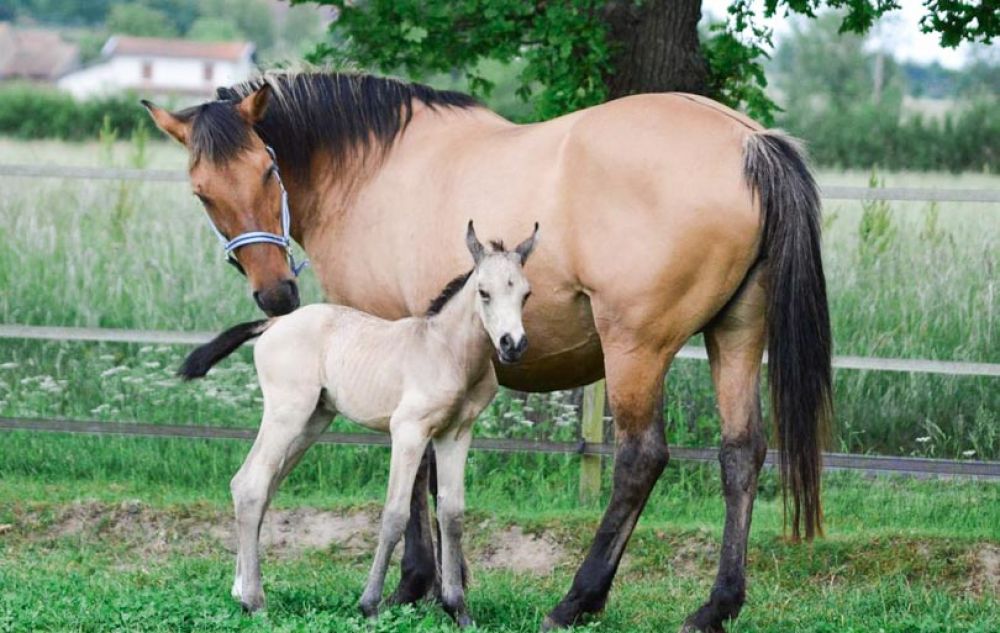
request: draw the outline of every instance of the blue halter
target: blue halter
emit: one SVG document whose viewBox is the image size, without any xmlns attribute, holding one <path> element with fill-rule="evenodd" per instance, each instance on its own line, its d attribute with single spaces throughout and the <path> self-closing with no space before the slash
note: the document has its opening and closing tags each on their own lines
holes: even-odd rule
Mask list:
<svg viewBox="0 0 1000 633">
<path fill-rule="evenodd" d="M 245 271 L 233 254 L 236 249 L 255 243 L 268 243 L 276 245 L 285 250 L 290 267 L 294 275 L 298 277 L 302 269 L 308 265 L 308 259 L 296 264 L 291 248 L 290 227 L 290 212 L 287 192 L 283 184 L 277 164 L 275 152 L 272 147 L 266 145 L 265 147 L 272 160 L 273 173 L 281 192 L 281 223 L 282 235 L 261 231 L 252 231 L 240 234 L 228 241 L 209 217 L 209 223 L 213 231 L 218 237 L 224 248 L 227 262 L 234 266 L 238 271 L 245 275 Z"/>
</svg>

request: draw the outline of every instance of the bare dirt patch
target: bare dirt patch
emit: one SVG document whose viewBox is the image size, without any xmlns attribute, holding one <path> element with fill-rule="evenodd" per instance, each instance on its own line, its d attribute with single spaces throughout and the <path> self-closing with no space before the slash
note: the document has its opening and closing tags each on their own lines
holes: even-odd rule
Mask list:
<svg viewBox="0 0 1000 633">
<path fill-rule="evenodd" d="M 992 544 L 985 544 L 973 551 L 973 574 L 970 584 L 970 589 L 975 595 L 992 594 L 1000 596 L 1000 546 Z"/>
<path fill-rule="evenodd" d="M 28 513 L 19 518 L 16 531 L 33 541 L 70 538 L 95 543 L 111 543 L 135 553 L 137 561 L 174 554 L 192 555 L 218 553 L 220 547 L 234 553 L 236 549 L 235 528 L 232 515 L 213 508 L 153 508 L 139 501 L 126 501 L 119 504 L 84 501 L 58 508 L 45 519 L 38 513 Z M 267 512 L 261 532 L 261 547 L 268 556 L 295 557 L 308 551 L 334 549 L 349 556 L 372 554 L 377 540 L 379 517 L 376 511 L 362 510 L 338 511 L 304 507 L 291 509 L 272 509 Z M 520 573 L 547 574 L 566 560 L 566 549 L 552 534 L 530 534 L 518 526 L 500 526 L 488 524 L 468 527 L 469 542 L 486 542 L 484 546 L 468 548 L 467 556 L 474 567 L 485 569 L 505 569 Z"/>
<path fill-rule="evenodd" d="M 505 569 L 516 572 L 544 575 L 551 573 L 553 569 L 566 560 L 564 547 L 547 534 L 538 535 L 525 533 L 520 526 L 510 526 L 490 535 L 489 542 L 478 554 L 471 557 L 480 568 L 487 569 Z"/>
<path fill-rule="evenodd" d="M 34 534 L 33 538 L 79 538 L 96 540 L 115 539 L 130 548 L 136 548 L 146 555 L 167 554 L 174 550 L 189 553 L 212 550 L 220 545 L 228 551 L 235 552 L 236 546 L 235 531 L 231 515 L 217 512 L 154 509 L 136 501 L 127 501 L 117 505 L 89 502 L 76 503 L 61 510 L 53 522 L 40 531 L 31 526 L 32 518 L 26 517 L 26 532 Z M 261 532 L 261 544 L 269 555 L 296 556 L 306 550 L 336 547 L 353 554 L 372 550 L 378 517 L 367 511 L 339 512 L 307 508 L 275 509 L 267 512 Z"/>
</svg>

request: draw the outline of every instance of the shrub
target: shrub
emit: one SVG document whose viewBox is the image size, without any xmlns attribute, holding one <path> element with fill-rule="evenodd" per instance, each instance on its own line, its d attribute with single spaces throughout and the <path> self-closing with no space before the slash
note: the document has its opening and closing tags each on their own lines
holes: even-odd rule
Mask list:
<svg viewBox="0 0 1000 633">
<path fill-rule="evenodd" d="M 896 108 L 866 103 L 849 108 L 819 108 L 815 110 L 800 109 L 786 113 L 780 122 L 782 127 L 805 140 L 815 163 L 827 167 L 866 169 L 907 170 L 977 171 L 1000 173 L 1000 111 L 995 100 L 982 100 L 940 119 L 930 119 L 922 116 L 902 117 Z"/>
<path fill-rule="evenodd" d="M 21 138 L 56 138 L 68 140 L 97 139 L 106 118 L 111 127 L 117 130 L 121 135 L 128 136 L 147 116 L 135 95 L 130 93 L 105 96 L 79 101 L 66 93 L 53 89 L 24 84 L 14 84 L 0 88 L 0 134 Z"/>
</svg>

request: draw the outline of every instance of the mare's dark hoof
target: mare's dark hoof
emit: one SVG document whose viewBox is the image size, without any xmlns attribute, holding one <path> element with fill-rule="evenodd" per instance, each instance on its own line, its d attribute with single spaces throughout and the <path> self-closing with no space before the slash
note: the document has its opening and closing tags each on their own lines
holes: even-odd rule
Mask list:
<svg viewBox="0 0 1000 633">
<path fill-rule="evenodd" d="M 708 625 L 703 628 L 698 626 L 689 619 L 684 624 L 679 631 L 679 633 L 726 633 L 724 628 L 721 624 L 715 625 Z"/>
</svg>

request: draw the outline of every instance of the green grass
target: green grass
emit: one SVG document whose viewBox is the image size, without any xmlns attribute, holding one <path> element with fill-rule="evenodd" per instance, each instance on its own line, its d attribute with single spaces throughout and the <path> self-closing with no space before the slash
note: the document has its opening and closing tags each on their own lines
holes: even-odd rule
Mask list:
<svg viewBox="0 0 1000 633">
<path fill-rule="evenodd" d="M 10 431 L 0 436 L 0 523 L 15 526 L 0 536 L 0 630 L 362 630 L 355 608 L 369 559 L 328 551 L 266 561 L 265 578 L 271 604 L 269 619 L 245 619 L 228 598 L 231 558 L 215 543 L 180 538 L 169 551 L 145 560 L 142 548 L 99 531 L 59 536 L 29 517 L 50 516 L 84 498 L 112 506 L 134 498 L 170 516 L 228 517 L 228 481 L 248 450 L 244 442 L 51 435 Z M 791 546 L 781 539 L 780 498 L 772 472 L 765 472 L 752 529 L 750 606 L 731 631 L 1000 631 L 996 592 L 986 591 L 977 555 L 1000 542 L 1000 486 L 979 482 L 867 479 L 841 474 L 828 476 L 824 495 L 829 538 L 812 546 Z M 0 202 L 0 323 L 213 330 L 258 316 L 242 279 L 230 270 L 186 185 L 4 179 Z M 826 205 L 826 260 L 837 353 L 1000 363 L 995 272 L 1000 216 L 996 206 L 903 204 L 863 209 L 857 202 Z M 196 385 L 182 385 L 171 376 L 187 347 L 0 340 L 0 415 L 246 426 L 257 425 L 261 400 L 245 350 Z M 568 585 L 610 492 L 606 468 L 602 498 L 588 505 L 577 502 L 577 457 L 472 453 L 468 471 L 471 545 L 491 538 L 483 522 L 514 523 L 553 535 L 568 552 L 568 561 L 543 578 L 480 569 L 470 594 L 471 609 L 485 631 L 532 631 Z M 596 631 L 673 631 L 710 588 L 723 515 L 717 467 L 673 464 L 660 481 L 647 507 L 606 613 L 589 626 Z M 837 450 L 1000 459 L 1000 392 L 994 379 L 837 371 Z M 313 448 L 281 489 L 276 507 L 372 508 L 381 501 L 386 485 L 386 449 L 323 446 Z M 668 378 L 667 414 L 671 444 L 706 445 L 718 440 L 718 422 L 706 364 L 697 361 L 677 361 Z M 575 438 L 574 413 L 563 394 L 522 398 L 503 393 L 476 426 L 479 436 Z M 5 161 L 68 164 L 130 164 L 131 146 L 0 141 Z M 375 630 L 452 630 L 436 608 L 390 610 Z M 997 177 L 892 174 L 888 185 L 998 188 Z M 154 142 L 146 151 L 150 167 L 184 167 L 181 149 Z M 820 174 L 823 182 L 864 184 L 865 174 Z M 316 280 L 307 272 L 302 290 L 306 301 L 321 300 Z M 674 557 L 692 549 L 703 553 L 678 565 Z"/>
<path fill-rule="evenodd" d="M 0 520 L 14 528 L 0 537 L 0 587 L 17 588 L 0 592 L 0 630 L 288 630 L 364 630 L 356 607 L 371 555 L 333 549 L 265 558 L 264 574 L 270 609 L 267 618 L 245 618 L 228 596 L 233 560 L 217 540 L 184 529 L 193 521 L 227 525 L 230 516 L 226 498 L 226 473 L 220 471 L 194 482 L 123 477 L 114 482 L 101 478 L 3 477 Z M 755 515 L 749 559 L 749 605 L 730 631 L 995 631 L 1000 624 L 996 582 L 981 565 L 982 553 L 1000 551 L 1000 487 L 986 483 L 863 479 L 850 475 L 835 475 L 827 483 L 828 537 L 809 545 L 793 545 L 782 539 L 779 504 L 767 475 Z M 545 612 L 562 596 L 590 537 L 604 501 L 580 505 L 567 481 L 574 472 L 569 458 L 501 457 L 503 469 L 484 474 L 481 454 L 474 454 L 470 478 L 467 546 L 474 566 L 469 605 L 482 631 L 534 631 Z M 721 527 L 722 507 L 715 468 L 671 466 L 657 487 L 631 543 L 607 609 L 587 631 L 672 631 L 710 590 Z M 318 447 L 277 496 L 275 508 L 311 506 L 346 512 L 359 507 L 371 509 L 385 482 L 383 474 L 363 486 L 337 472 L 314 476 L 316 463 L 337 456 L 354 459 L 348 448 Z M 508 523 L 557 542 L 565 556 L 550 574 L 534 575 L 476 568 L 477 553 Z M 453 631 L 443 614 L 431 605 L 389 609 L 374 631 Z M 133 499 L 159 522 L 148 534 L 115 528 L 122 502 Z M 57 518 L 82 500 L 107 516 L 78 531 L 59 530 Z M 145 447 L 171 454 L 193 443 L 125 439 L 137 463 L 145 462 Z M 212 450 L 228 454 L 227 443 L 206 444 L 203 460 Z M 170 546 L 157 549 L 146 541 L 165 540 Z"/>
<path fill-rule="evenodd" d="M 4 179 L 0 208 L 0 323 L 190 330 L 214 330 L 258 316 L 243 279 L 226 266 L 197 203 L 183 183 L 131 183 Z M 1000 211 L 996 205 L 901 203 L 883 207 L 831 201 L 825 206 L 825 253 L 836 353 L 853 355 L 1000 362 L 1000 294 L 996 288 Z M 179 386 L 167 376 L 185 348 L 150 351 L 142 346 L 0 341 L 0 415 L 42 415 L 142 421 L 255 424 L 257 393 L 246 365 L 231 364 L 220 372 L 212 390 Z M 1000 458 L 1000 394 L 995 379 L 843 370 L 836 373 L 837 427 L 834 450 L 948 457 Z M 719 425 L 706 364 L 695 361 L 677 361 L 668 378 L 667 413 L 672 444 L 703 445 L 717 442 Z M 137 158 L 134 145 L 0 141 L 5 160 L 30 163 L 145 165 L 182 168 L 186 158 L 182 148 L 157 142 L 148 144 Z M 501 435 L 574 436 L 566 411 L 558 424 L 526 425 L 517 401 L 508 398 L 479 431 Z M 1000 188 L 1000 178 L 982 175 L 888 174 L 887 185 L 983 188 Z M 856 173 L 820 173 L 821 182 L 863 185 L 868 176 Z M 322 300 L 314 275 L 307 271 L 302 282 L 305 302 Z M 558 411 L 565 399 L 560 395 L 529 401 L 529 408 Z"/>
</svg>

